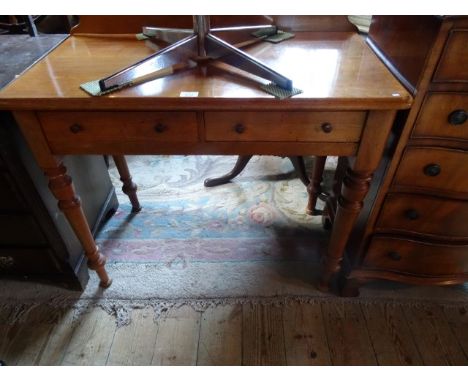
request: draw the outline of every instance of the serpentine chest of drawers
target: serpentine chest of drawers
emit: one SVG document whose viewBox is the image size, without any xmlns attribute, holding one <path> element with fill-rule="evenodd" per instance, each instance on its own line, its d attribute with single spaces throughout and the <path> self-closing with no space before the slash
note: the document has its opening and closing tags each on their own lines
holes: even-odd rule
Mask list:
<svg viewBox="0 0 468 382">
<path fill-rule="evenodd" d="M 411 283 L 444 285 L 468 282 L 468 36 L 468 17 L 401 16 L 403 17 L 374 17 L 371 26 L 368 41 L 380 57 L 416 98 L 410 113 L 401 113 L 393 130 L 395 145 L 387 148 L 386 165 L 381 168 L 381 175 L 373 197 L 373 207 L 360 217 L 360 227 L 355 230 L 352 242 L 354 246 L 353 250 L 348 246 L 350 260 L 344 294 L 353 295 L 357 293 L 357 287 L 367 280 L 380 278 Z"/>
</svg>

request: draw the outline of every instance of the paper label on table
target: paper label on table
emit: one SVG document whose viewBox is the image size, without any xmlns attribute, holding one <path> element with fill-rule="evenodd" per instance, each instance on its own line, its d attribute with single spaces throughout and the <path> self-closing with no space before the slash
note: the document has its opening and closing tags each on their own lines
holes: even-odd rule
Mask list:
<svg viewBox="0 0 468 382">
<path fill-rule="evenodd" d="M 181 91 L 180 93 L 180 97 L 198 97 L 199 92 L 189 92 Z"/>
</svg>

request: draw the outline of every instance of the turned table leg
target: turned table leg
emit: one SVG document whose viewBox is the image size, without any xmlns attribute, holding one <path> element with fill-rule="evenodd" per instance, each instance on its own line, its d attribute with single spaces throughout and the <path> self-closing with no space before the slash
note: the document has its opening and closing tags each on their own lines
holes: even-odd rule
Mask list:
<svg viewBox="0 0 468 382">
<path fill-rule="evenodd" d="M 132 180 L 126 160 L 123 155 L 114 155 L 113 159 L 119 173 L 120 179 L 123 183 L 122 191 L 128 196 L 130 201 L 132 205 L 132 213 L 138 213 L 142 208 L 139 202 L 136 191 L 137 191 L 137 186 Z"/>
<path fill-rule="evenodd" d="M 341 194 L 338 198 L 336 215 L 333 224 L 332 231 L 320 282 L 318 288 L 323 291 L 328 291 L 333 277 L 340 271 L 346 245 L 357 218 L 363 206 L 364 199 L 369 189 L 373 173 L 376 169 L 382 156 L 395 115 L 395 111 L 370 111 L 368 117 L 356 158 L 352 167 L 348 169 L 342 183 Z"/>
<path fill-rule="evenodd" d="M 313 167 L 312 176 L 309 183 L 307 187 L 308 195 L 308 203 L 306 212 L 310 215 L 318 215 L 321 213 L 316 207 L 317 199 L 321 192 L 321 183 L 323 178 L 323 174 L 327 157 L 328 156 L 316 156 Z"/>
<path fill-rule="evenodd" d="M 60 158 L 52 154 L 46 138 L 43 134 L 40 123 L 35 113 L 31 111 L 15 111 L 13 114 L 39 165 L 42 168 L 49 180 L 49 188 L 57 200 L 59 208 L 63 212 L 84 249 L 85 255 L 89 261 L 87 263 L 89 268 L 96 271 L 100 279 L 100 287 L 109 287 L 112 282 L 105 269 L 106 257 L 100 253 L 92 234 L 86 218 L 82 209 L 80 199 L 76 194 L 73 186 L 71 177 L 66 174 L 66 169 Z"/>
<path fill-rule="evenodd" d="M 96 245 L 85 216 L 81 206 L 81 202 L 79 198 L 76 194 L 72 182 L 72 178 L 66 174 L 66 167 L 59 161 L 56 167 L 42 168 L 49 180 L 49 188 L 57 200 L 59 208 L 65 215 L 83 247 L 88 261 L 88 267 L 97 272 L 100 280 L 100 286 L 105 288 L 109 287 L 112 281 L 109 277 L 105 269 L 106 257 L 100 253 Z"/>
</svg>

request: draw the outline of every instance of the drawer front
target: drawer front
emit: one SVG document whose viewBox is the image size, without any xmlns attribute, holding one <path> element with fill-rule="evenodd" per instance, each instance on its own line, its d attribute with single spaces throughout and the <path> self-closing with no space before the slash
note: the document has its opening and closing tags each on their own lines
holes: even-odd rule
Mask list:
<svg viewBox="0 0 468 382">
<path fill-rule="evenodd" d="M 0 214 L 0 246 L 38 246 L 47 244 L 47 241 L 35 219 L 31 215 L 15 214 Z"/>
<path fill-rule="evenodd" d="M 464 29 L 460 29 L 451 31 L 434 76 L 434 81 L 439 82 L 468 82 L 468 30 Z"/>
<path fill-rule="evenodd" d="M 7 211 L 22 211 L 27 208 L 25 202 L 21 196 L 20 191 L 16 185 L 12 177 L 8 172 L 0 170 L 0 213 Z"/>
<path fill-rule="evenodd" d="M 434 137 L 462 139 L 468 139 L 468 94 L 452 94 L 430 93 L 424 103 L 412 134 L 415 137 L 425 137 L 429 138 Z"/>
<path fill-rule="evenodd" d="M 270 112 L 205 112 L 205 137 L 207 141 L 263 141 L 312 142 L 316 141 L 325 142 L 358 142 L 363 128 L 366 116 L 366 112 Z"/>
<path fill-rule="evenodd" d="M 38 116 L 44 131 L 51 146 L 52 150 L 59 148 L 62 142 L 71 142 L 78 147 L 99 144 L 99 142 L 110 142 L 124 138 L 131 141 L 172 142 L 196 142 L 198 138 L 198 133 L 196 113 L 192 112 L 182 112 L 176 113 L 160 112 L 39 112 Z"/>
<path fill-rule="evenodd" d="M 430 189 L 463 193 L 468 193 L 468 153 L 464 151 L 459 150 L 429 147 L 421 148 L 416 148 L 407 148 L 403 156 L 396 174 L 394 182 L 395 185 L 421 187 Z"/>
<path fill-rule="evenodd" d="M 61 265 L 54 258 L 51 250 L 44 248 L 14 248 L 4 249 L 0 248 L 0 275 L 52 275 L 57 274 L 64 271 Z"/>
<path fill-rule="evenodd" d="M 468 273 L 468 245 L 444 245 L 406 239 L 398 237 L 385 237 L 376 235 L 372 239 L 365 258 L 362 265 L 366 268 L 432 276 L 439 276 Z"/>
<path fill-rule="evenodd" d="M 377 230 L 395 230 L 440 236 L 456 238 L 460 239 L 464 238 L 468 239 L 468 202 L 440 198 L 416 194 L 389 194 L 385 201 L 379 216 L 376 226 Z"/>
</svg>

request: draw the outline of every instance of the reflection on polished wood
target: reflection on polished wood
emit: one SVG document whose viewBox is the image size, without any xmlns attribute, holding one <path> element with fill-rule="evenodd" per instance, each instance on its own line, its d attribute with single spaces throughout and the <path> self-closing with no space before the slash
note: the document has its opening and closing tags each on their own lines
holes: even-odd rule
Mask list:
<svg viewBox="0 0 468 382">
<path fill-rule="evenodd" d="M 247 76 L 236 72 L 229 74 L 211 67 L 205 72 L 199 68 L 123 90 L 104 97 L 91 97 L 78 87 L 82 83 L 104 77 L 153 53 L 142 41 L 136 41 L 134 35 L 74 35 L 0 93 L 0 106 L 10 106 L 8 100 L 14 100 L 14 107 L 27 109 L 38 108 L 44 110 L 57 108 L 99 110 L 104 109 L 151 110 L 172 108 L 191 109 L 248 109 L 253 110 L 264 107 L 271 109 L 309 109 L 313 108 L 336 109 L 337 104 L 342 110 L 357 109 L 402 108 L 409 106 L 411 99 L 405 90 L 366 45 L 361 36 L 348 32 L 296 32 L 296 38 L 277 44 L 262 42 L 245 50 L 277 71 L 289 77 L 303 93 L 286 100 L 274 100 L 272 96 L 258 89 L 258 82 Z M 180 92 L 198 92 L 198 98 L 180 98 Z"/>
<path fill-rule="evenodd" d="M 276 71 L 291 79 L 304 93 L 285 100 L 277 99 L 259 89 L 259 79 L 233 70 L 229 73 L 212 66 L 206 70 L 196 69 L 146 83 L 101 97 L 92 97 L 78 88 L 81 83 L 104 77 L 149 55 L 153 52 L 132 35 L 112 34 L 89 34 L 92 24 L 84 28 L 89 19 L 83 18 L 83 25 L 61 45 L 10 85 L 0 92 L 0 107 L 12 110 L 41 167 L 46 170 L 57 167 L 57 155 L 78 154 L 105 154 L 117 157 L 127 154 L 227 154 L 244 155 L 267 154 L 283 156 L 314 155 L 356 156 L 355 162 L 348 170 L 334 223 L 320 287 L 327 290 L 331 279 L 340 269 L 344 248 L 367 193 L 369 183 L 382 155 L 396 110 L 409 108 L 413 98 L 391 74 L 351 26 L 343 24 L 343 17 L 337 17 L 337 31 L 303 31 L 307 25 L 305 17 L 278 17 L 278 26 L 297 24 L 296 38 L 277 44 L 262 42 L 245 50 Z M 80 226 L 76 231 L 93 264 L 95 243 L 85 226 L 79 222 L 79 216 L 68 215 L 72 227 Z M 310 19 L 323 26 L 332 17 Z M 198 97 L 181 97 L 181 92 L 196 92 Z M 106 285 L 106 278 L 100 266 L 102 284 Z M 130 175 L 124 172 L 124 182 L 131 182 Z M 80 215 L 81 207 L 76 206 L 75 211 Z"/>
</svg>

